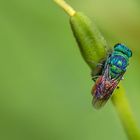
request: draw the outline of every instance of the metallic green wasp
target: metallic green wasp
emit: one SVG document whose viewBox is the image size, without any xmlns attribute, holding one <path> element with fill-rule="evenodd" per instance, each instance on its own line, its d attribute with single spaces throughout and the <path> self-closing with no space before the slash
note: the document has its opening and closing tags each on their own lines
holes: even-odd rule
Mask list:
<svg viewBox="0 0 140 140">
<path fill-rule="evenodd" d="M 101 108 L 108 100 L 117 86 L 120 81 L 123 77 L 123 76 L 126 71 L 127 67 L 129 63 L 129 59 L 132 55 L 132 51 L 129 48 L 122 44 L 116 44 L 113 51 L 108 57 L 105 63 L 103 69 L 102 67 L 102 72 L 100 76 L 96 79 L 95 85 L 93 87 L 92 92 L 93 98 L 93 102 L 92 102 L 94 107 L 97 108 Z"/>
</svg>

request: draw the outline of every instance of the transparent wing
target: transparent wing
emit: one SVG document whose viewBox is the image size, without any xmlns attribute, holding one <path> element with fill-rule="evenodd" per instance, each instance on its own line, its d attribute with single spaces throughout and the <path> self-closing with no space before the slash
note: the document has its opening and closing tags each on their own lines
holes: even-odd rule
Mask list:
<svg viewBox="0 0 140 140">
<path fill-rule="evenodd" d="M 110 91 L 110 85 L 107 89 L 106 86 L 106 82 L 107 82 L 109 83 L 106 78 L 108 73 L 108 70 L 110 69 L 107 68 L 103 76 L 101 76 L 97 79 L 92 91 L 93 98 L 92 103 L 94 107 L 94 108 L 99 109 L 104 106 L 110 97 L 111 93 L 109 93 L 113 91 Z"/>
<path fill-rule="evenodd" d="M 94 108 L 99 109 L 105 105 L 108 100 L 111 96 L 113 92 L 122 78 L 125 72 L 125 71 L 121 73 L 118 77 L 111 79 L 111 77 L 109 73 L 109 65 L 107 65 L 103 75 L 101 79 L 101 76 L 97 79 L 95 85 L 94 85 L 92 93 L 93 97 L 92 103 L 94 107 Z"/>
<path fill-rule="evenodd" d="M 110 94 L 109 97 L 106 99 L 102 98 L 104 99 L 98 99 L 100 98 L 93 97 L 92 102 L 92 106 L 93 104 L 94 108 L 99 109 L 103 107 L 106 103 L 110 97 Z"/>
</svg>

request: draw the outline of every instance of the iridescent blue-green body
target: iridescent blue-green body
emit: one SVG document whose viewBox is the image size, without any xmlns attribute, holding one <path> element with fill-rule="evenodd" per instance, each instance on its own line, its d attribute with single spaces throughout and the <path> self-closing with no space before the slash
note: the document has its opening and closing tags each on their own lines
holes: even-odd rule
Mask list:
<svg viewBox="0 0 140 140">
<path fill-rule="evenodd" d="M 101 75 L 97 78 L 95 84 L 92 89 L 93 100 L 92 102 L 94 107 L 98 109 L 102 107 L 107 101 L 110 97 L 115 89 L 119 83 L 123 76 L 126 71 L 126 69 L 129 63 L 129 59 L 132 55 L 132 51 L 124 45 L 122 44 L 116 44 L 114 47 L 114 48 L 113 52 L 109 55 L 108 56 L 103 68 L 102 71 Z"/>
<path fill-rule="evenodd" d="M 124 74 L 129 63 L 129 59 L 132 55 L 132 51 L 129 48 L 122 44 L 116 44 L 114 47 L 114 51 L 112 53 L 108 58 L 106 62 L 106 65 L 109 65 L 109 71 L 111 78 L 112 80 L 112 78 L 116 78 L 120 76 L 122 74 Z"/>
</svg>

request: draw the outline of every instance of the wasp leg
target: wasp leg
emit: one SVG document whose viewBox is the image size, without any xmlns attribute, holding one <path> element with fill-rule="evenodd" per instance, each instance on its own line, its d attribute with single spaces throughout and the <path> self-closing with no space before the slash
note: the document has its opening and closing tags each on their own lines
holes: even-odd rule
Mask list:
<svg viewBox="0 0 140 140">
<path fill-rule="evenodd" d="M 94 64 L 95 64 L 96 67 L 94 71 L 91 72 L 91 76 L 93 81 L 95 82 L 97 78 L 101 75 L 102 75 L 102 72 L 104 68 L 105 62 L 105 60 L 103 60 L 98 63 L 94 61 L 89 61 Z"/>
<path fill-rule="evenodd" d="M 87 61 L 89 62 L 96 65 L 96 67 L 101 66 L 105 65 L 104 64 L 93 61 Z"/>
<path fill-rule="evenodd" d="M 95 83 L 96 80 L 99 76 L 100 75 L 96 76 L 92 76 L 92 79 Z"/>
</svg>

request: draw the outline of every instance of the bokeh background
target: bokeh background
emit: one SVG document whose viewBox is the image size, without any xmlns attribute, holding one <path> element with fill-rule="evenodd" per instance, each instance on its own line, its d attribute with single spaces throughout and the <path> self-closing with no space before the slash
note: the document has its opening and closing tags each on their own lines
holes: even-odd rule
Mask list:
<svg viewBox="0 0 140 140">
<path fill-rule="evenodd" d="M 82 59 L 76 43 L 70 28 L 68 16 L 51 0 L 0 0 L 0 139 L 3 140 L 119 140 L 127 140 L 127 137 L 124 132 L 123 128 L 111 102 L 109 101 L 104 108 L 98 111 L 93 108 L 91 104 L 92 97 L 90 92 L 93 84 L 90 75 L 90 70 Z M 127 92 L 127 96 L 129 100 L 139 126 L 140 126 L 140 77 L 139 75 L 140 69 L 140 1 L 138 0 L 82 0 L 66 0 L 76 9 L 83 12 L 90 17 L 92 21 L 95 21 L 110 46 L 120 42 L 125 44 L 133 50 L 133 57 L 131 60 L 130 65 L 123 82 Z"/>
</svg>

